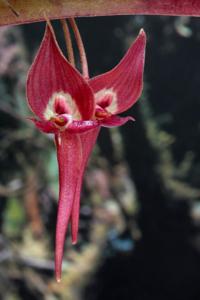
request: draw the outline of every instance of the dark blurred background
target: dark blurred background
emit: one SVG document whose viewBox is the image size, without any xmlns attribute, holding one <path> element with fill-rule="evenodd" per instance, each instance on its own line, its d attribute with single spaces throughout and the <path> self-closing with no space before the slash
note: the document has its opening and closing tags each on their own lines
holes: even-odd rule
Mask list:
<svg viewBox="0 0 200 300">
<path fill-rule="evenodd" d="M 79 243 L 73 248 L 67 238 L 63 269 L 63 278 L 61 284 L 55 283 L 53 258 L 54 246 L 54 233 L 58 192 L 57 166 L 53 139 L 38 132 L 26 118 L 30 113 L 26 103 L 25 92 L 25 83 L 27 71 L 42 39 L 45 23 L 39 23 L 21 26 L 0 28 L 0 166 L 1 170 L 0 181 L 0 299 L 7 300 L 29 299 L 105 300 L 109 299 L 160 300 L 200 300 L 200 292 L 200 123 L 199 119 L 200 101 L 199 91 L 200 81 L 200 22 L 198 18 L 180 17 L 125 16 L 121 17 L 82 18 L 77 21 L 85 43 L 91 76 L 97 75 L 110 69 L 118 63 L 138 33 L 139 29 L 143 27 L 148 37 L 143 95 L 137 104 L 125 114 L 135 116 L 136 121 L 119 128 L 101 130 L 97 145 L 90 160 L 84 179 L 84 185 L 81 198 L 81 213 Z M 62 30 L 59 22 L 53 22 L 60 44 L 65 53 Z"/>
</svg>

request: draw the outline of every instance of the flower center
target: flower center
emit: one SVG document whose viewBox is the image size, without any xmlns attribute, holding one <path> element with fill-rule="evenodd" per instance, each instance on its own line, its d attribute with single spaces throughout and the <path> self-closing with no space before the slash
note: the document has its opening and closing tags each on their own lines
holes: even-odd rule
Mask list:
<svg viewBox="0 0 200 300">
<path fill-rule="evenodd" d="M 95 113 L 95 117 L 98 119 L 105 118 L 111 116 L 117 109 L 117 94 L 112 90 L 114 89 L 103 89 L 101 90 L 95 94 L 96 108 Z"/>
<path fill-rule="evenodd" d="M 73 120 L 71 115 L 67 114 L 61 114 L 59 115 L 58 115 L 54 117 L 53 117 L 49 120 L 54 123 L 58 128 L 62 127 L 66 128 L 66 125 L 69 125 L 72 121 Z"/>
<path fill-rule="evenodd" d="M 111 113 L 110 113 L 105 109 L 98 105 L 97 104 L 95 111 L 95 117 L 98 119 L 103 119 L 108 117 L 112 115 Z"/>
<path fill-rule="evenodd" d="M 62 95 L 58 95 L 55 99 L 54 101 L 53 108 L 55 112 L 55 113 L 60 114 L 72 114 L 72 111 L 64 96 Z"/>
<path fill-rule="evenodd" d="M 113 95 L 111 94 L 105 94 L 103 97 L 98 99 L 97 97 L 97 102 L 96 102 L 100 107 L 105 108 L 109 106 L 110 106 L 110 103 L 111 105 L 113 99 Z"/>
<path fill-rule="evenodd" d="M 73 99 L 70 94 L 61 92 L 57 93 L 54 93 L 50 99 L 48 104 L 44 113 L 44 118 L 48 121 L 50 121 L 54 123 L 56 127 L 60 128 L 61 130 L 66 129 L 66 128 L 73 120 L 80 120 L 81 118 L 80 114 L 74 100 Z"/>
</svg>

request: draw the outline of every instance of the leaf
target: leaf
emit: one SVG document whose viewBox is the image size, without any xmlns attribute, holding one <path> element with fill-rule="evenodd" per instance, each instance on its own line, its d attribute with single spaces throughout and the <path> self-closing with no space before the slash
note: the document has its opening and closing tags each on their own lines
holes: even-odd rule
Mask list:
<svg viewBox="0 0 200 300">
<path fill-rule="evenodd" d="M 37 0 L 31 0 L 27 1 L 21 0 L 16 1 L 12 0 L 8 1 L 2 0 L 0 2 L 0 25 L 30 23 L 45 20 L 45 15 L 50 19 L 54 19 L 79 16 L 93 16 L 116 15 L 146 14 L 149 15 L 181 15 L 200 16 L 200 0 L 195 0 L 191 1 L 185 0 L 111 0 L 83 0 L 45 0 L 41 1 Z"/>
</svg>

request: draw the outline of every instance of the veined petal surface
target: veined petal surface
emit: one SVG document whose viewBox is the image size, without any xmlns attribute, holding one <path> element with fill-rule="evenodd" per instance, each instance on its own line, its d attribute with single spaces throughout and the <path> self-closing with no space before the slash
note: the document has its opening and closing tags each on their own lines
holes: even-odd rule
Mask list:
<svg viewBox="0 0 200 300">
<path fill-rule="evenodd" d="M 58 93 L 63 93 L 70 94 L 76 105 L 82 119 L 89 120 L 93 116 L 94 110 L 94 98 L 90 87 L 78 71 L 72 67 L 70 63 L 64 57 L 57 43 L 51 28 L 47 25 L 44 37 L 38 52 L 29 72 L 27 82 L 27 94 L 28 102 L 32 110 L 40 119 L 44 119 L 44 113 L 53 94 Z"/>
<path fill-rule="evenodd" d="M 145 54 L 146 38 L 145 31 L 141 30 L 137 38 L 119 64 L 115 68 L 108 72 L 101 75 L 95 77 L 90 80 L 90 84 L 95 94 L 102 92 L 102 98 L 104 95 L 104 91 L 112 96 L 113 93 L 113 100 L 116 103 L 112 103 L 112 108 L 111 113 L 114 114 L 120 113 L 125 111 L 129 108 L 137 101 L 141 94 L 143 86 L 143 74 Z"/>
<path fill-rule="evenodd" d="M 79 134 L 81 144 L 82 154 L 81 170 L 80 171 L 76 188 L 76 191 L 74 197 L 72 212 L 71 217 L 71 228 L 72 242 L 74 245 L 77 241 L 77 237 L 79 224 L 79 220 L 80 200 L 80 196 L 82 184 L 83 177 L 85 169 L 86 166 L 90 155 L 97 139 L 100 129 L 100 127 L 99 127 L 89 131 Z"/>
<path fill-rule="evenodd" d="M 59 200 L 57 218 L 56 232 L 55 255 L 55 269 L 56 277 L 57 281 L 60 281 L 61 275 L 62 262 L 65 239 L 66 233 L 72 210 L 74 197 L 76 190 L 78 179 L 78 175 L 81 171 L 82 158 L 81 143 L 79 135 L 75 134 L 71 134 L 65 131 L 56 135 L 55 140 L 56 140 L 57 156 L 59 168 Z"/>
</svg>

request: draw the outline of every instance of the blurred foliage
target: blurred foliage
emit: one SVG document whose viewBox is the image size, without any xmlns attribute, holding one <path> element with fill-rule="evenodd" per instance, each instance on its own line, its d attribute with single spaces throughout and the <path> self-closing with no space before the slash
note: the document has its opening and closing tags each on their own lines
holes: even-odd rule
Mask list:
<svg viewBox="0 0 200 300">
<path fill-rule="evenodd" d="M 136 16 L 130 17 L 95 18 L 78 20 L 88 55 L 90 70 L 92 75 L 107 71 L 115 65 L 133 40 L 140 28 L 144 27 L 148 37 L 147 56 L 145 72 L 145 89 L 141 100 L 128 112 L 136 118 L 136 122 L 119 128 L 102 130 L 86 171 L 81 199 L 81 208 L 79 242 L 74 248 L 67 238 L 63 269 L 63 279 L 61 285 L 55 282 L 53 273 L 54 267 L 53 257 L 58 187 L 58 171 L 53 139 L 39 133 L 27 119 L 31 114 L 25 101 L 25 82 L 27 71 L 41 40 L 45 24 L 38 23 L 19 27 L 5 27 L 0 29 L 0 164 L 1 168 L 0 189 L 0 298 L 4 300 L 21 299 L 40 299 L 51 300 L 56 299 L 79 300 L 134 299 L 138 300 L 165 299 L 197 300 L 200 296 L 199 284 L 200 264 L 200 219 L 199 198 L 200 194 L 199 119 L 199 53 L 200 47 L 199 20 L 191 18 L 153 17 Z M 54 22 L 59 41 L 65 51 L 60 23 Z"/>
</svg>

